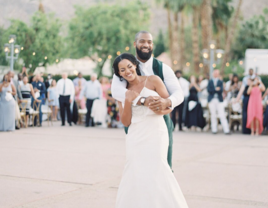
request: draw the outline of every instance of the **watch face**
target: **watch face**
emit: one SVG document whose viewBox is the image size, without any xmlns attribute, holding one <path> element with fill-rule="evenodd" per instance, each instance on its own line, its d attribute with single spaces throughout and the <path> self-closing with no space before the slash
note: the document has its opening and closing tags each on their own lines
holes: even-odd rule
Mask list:
<svg viewBox="0 0 268 208">
<path fill-rule="evenodd" d="M 141 98 L 141 103 L 144 104 L 145 100 L 145 98 Z"/>
</svg>

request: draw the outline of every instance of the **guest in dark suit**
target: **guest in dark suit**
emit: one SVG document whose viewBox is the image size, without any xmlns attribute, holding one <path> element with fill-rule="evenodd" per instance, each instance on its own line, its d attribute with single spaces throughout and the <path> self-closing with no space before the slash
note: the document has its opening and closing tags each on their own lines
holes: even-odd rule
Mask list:
<svg viewBox="0 0 268 208">
<path fill-rule="evenodd" d="M 225 134 L 230 134 L 229 128 L 227 120 L 225 116 L 225 112 L 224 108 L 222 92 L 223 92 L 223 83 L 219 78 L 220 73 L 217 69 L 213 71 L 213 78 L 209 81 L 208 85 L 207 90 L 209 94 L 208 98 L 209 108 L 211 116 L 211 125 L 212 133 L 216 134 L 217 132 L 217 113 L 218 115 Z"/>
</svg>

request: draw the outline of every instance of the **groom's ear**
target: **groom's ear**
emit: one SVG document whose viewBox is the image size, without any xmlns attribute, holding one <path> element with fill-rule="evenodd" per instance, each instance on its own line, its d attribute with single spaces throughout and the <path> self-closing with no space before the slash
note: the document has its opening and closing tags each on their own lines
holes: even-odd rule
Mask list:
<svg viewBox="0 0 268 208">
<path fill-rule="evenodd" d="M 134 41 L 133 45 L 136 49 L 136 41 Z"/>
</svg>

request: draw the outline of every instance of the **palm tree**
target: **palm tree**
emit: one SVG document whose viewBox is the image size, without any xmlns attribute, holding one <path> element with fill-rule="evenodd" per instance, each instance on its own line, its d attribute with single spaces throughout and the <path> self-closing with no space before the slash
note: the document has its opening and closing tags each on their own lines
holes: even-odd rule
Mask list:
<svg viewBox="0 0 268 208">
<path fill-rule="evenodd" d="M 201 17 L 202 35 L 202 47 L 208 49 L 209 49 L 209 43 L 211 39 L 212 35 L 211 36 L 212 31 L 211 8 L 211 0 L 202 0 L 201 11 Z M 209 69 L 207 65 L 204 66 L 204 70 L 207 74 L 209 70 Z"/>
<path fill-rule="evenodd" d="M 178 32 L 179 34 L 179 28 L 178 13 L 182 10 L 183 6 L 187 0 L 155 0 L 158 2 L 163 3 L 165 8 L 166 8 L 168 17 L 168 22 L 169 40 L 170 56 L 172 60 L 172 66 L 173 70 L 177 70 L 181 64 L 181 63 L 178 64 L 182 58 L 181 59 L 181 54 L 182 54 L 179 47 L 179 37 Z M 171 18 L 173 15 L 173 21 Z"/>
<path fill-rule="evenodd" d="M 200 54 L 199 43 L 199 28 L 198 30 L 199 24 L 200 8 L 202 1 L 203 0 L 188 0 L 188 6 L 191 7 L 192 15 L 192 42 L 193 60 L 193 64 L 195 73 L 199 73 Z"/>
<path fill-rule="evenodd" d="M 234 36 L 234 34 L 237 24 L 240 11 L 240 10 L 242 3 L 243 0 L 239 0 L 238 4 L 234 17 L 233 22 L 231 27 L 230 32 L 227 37 L 227 40 L 225 46 L 225 54 L 224 54 L 222 63 L 221 68 L 221 73 L 224 74 L 225 64 L 227 61 L 229 57 L 230 50 L 232 41 Z"/>
<path fill-rule="evenodd" d="M 225 44 L 222 44 L 222 39 L 224 34 L 225 36 L 225 41 L 227 40 L 227 36 L 226 32 L 228 31 L 228 25 L 229 21 L 232 16 L 234 9 L 232 5 L 231 6 L 232 0 L 226 0 L 224 1 L 220 0 L 216 0 L 212 6 L 212 17 L 213 27 L 213 31 L 215 35 L 216 43 L 217 47 L 222 48 L 223 48 Z"/>
</svg>

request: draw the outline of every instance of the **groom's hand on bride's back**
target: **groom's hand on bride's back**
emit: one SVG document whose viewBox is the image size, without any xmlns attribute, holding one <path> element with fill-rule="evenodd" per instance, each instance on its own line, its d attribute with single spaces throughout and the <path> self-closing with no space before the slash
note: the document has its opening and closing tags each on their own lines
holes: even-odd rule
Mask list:
<svg viewBox="0 0 268 208">
<path fill-rule="evenodd" d="M 126 101 L 131 102 L 135 100 L 139 95 L 140 94 L 135 91 L 131 90 L 127 90 L 125 94 L 125 97 Z"/>
</svg>

